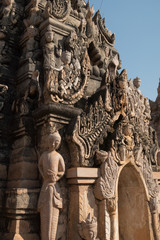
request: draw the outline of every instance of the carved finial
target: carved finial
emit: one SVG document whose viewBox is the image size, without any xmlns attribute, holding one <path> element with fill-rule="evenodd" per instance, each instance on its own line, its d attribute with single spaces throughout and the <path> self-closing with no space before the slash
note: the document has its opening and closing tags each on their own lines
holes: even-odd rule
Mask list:
<svg viewBox="0 0 160 240">
<path fill-rule="evenodd" d="M 138 89 L 140 87 L 141 83 L 141 79 L 138 77 L 136 77 L 133 81 L 134 86 Z"/>
<path fill-rule="evenodd" d="M 124 69 L 121 73 L 119 77 L 119 85 L 121 89 L 122 87 L 122 89 L 126 88 L 127 83 L 128 81 L 128 77 L 126 69 Z"/>
</svg>

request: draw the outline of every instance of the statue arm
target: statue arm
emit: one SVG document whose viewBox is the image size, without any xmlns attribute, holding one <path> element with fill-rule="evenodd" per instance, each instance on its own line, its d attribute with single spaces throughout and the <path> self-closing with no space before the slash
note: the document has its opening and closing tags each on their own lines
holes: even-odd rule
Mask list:
<svg viewBox="0 0 160 240">
<path fill-rule="evenodd" d="M 63 157 L 60 155 L 59 164 L 58 168 L 57 181 L 64 175 L 65 171 L 65 165 Z"/>
<path fill-rule="evenodd" d="M 40 158 L 38 165 L 39 171 L 41 175 L 43 178 L 44 180 L 43 167 L 43 154 Z"/>
</svg>

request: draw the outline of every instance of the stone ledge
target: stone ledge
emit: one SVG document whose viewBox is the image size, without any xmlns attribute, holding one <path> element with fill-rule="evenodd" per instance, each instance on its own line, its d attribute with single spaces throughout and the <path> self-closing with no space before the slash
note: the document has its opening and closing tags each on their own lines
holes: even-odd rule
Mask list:
<svg viewBox="0 0 160 240">
<path fill-rule="evenodd" d="M 68 180 L 68 184 L 94 184 L 96 179 L 100 176 L 99 169 L 97 168 L 88 168 L 79 167 L 75 168 L 71 168 L 67 170 L 66 177 Z"/>
</svg>

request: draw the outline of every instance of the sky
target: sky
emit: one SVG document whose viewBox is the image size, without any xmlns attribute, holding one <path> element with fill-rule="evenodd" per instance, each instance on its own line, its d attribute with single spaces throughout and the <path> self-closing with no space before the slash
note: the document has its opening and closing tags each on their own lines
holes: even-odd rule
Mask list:
<svg viewBox="0 0 160 240">
<path fill-rule="evenodd" d="M 133 79 L 137 77 L 141 78 L 142 83 L 140 89 L 143 95 L 154 101 L 157 96 L 157 88 L 159 83 L 160 73 L 160 0 L 90 0 L 90 6 L 94 6 L 95 11 L 100 10 L 102 17 L 105 17 L 106 28 L 116 35 L 116 40 L 115 47 L 119 52 L 122 63 L 122 69 L 127 69 L 128 77 Z"/>
</svg>

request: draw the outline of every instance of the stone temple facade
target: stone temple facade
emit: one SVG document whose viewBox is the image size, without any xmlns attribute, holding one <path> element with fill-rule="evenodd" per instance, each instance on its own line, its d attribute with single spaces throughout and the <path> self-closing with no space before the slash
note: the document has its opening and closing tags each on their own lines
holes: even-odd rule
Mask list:
<svg viewBox="0 0 160 240">
<path fill-rule="evenodd" d="M 121 70 L 121 62 L 119 54 L 114 47 L 115 37 L 106 27 L 99 11 L 95 13 L 93 7 L 81 0 L 0 0 L 0 7 L 0 240 L 135 240 L 160 240 L 159 215 L 160 211 L 159 162 L 159 148 L 154 126 L 160 138 L 159 118 L 155 119 L 159 112 L 159 102 L 151 103 L 153 119 L 151 123 L 151 114 L 149 101 L 139 91 L 140 79 L 129 80 L 126 69 Z"/>
</svg>

